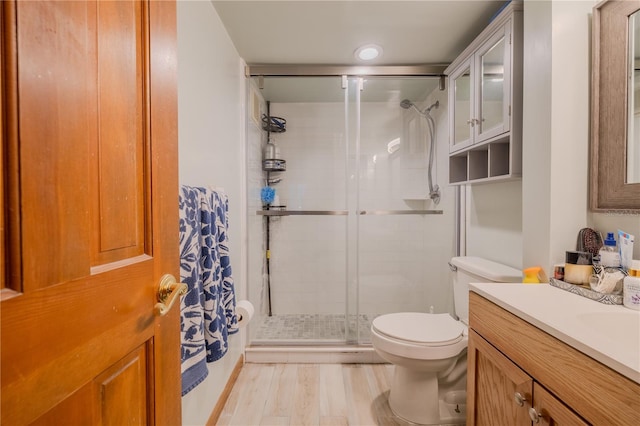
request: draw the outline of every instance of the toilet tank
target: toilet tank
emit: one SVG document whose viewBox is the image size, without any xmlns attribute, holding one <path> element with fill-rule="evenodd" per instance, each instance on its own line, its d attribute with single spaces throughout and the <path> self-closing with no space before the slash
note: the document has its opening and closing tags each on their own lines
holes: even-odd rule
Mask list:
<svg viewBox="0 0 640 426">
<path fill-rule="evenodd" d="M 464 323 L 468 325 L 469 316 L 468 307 L 468 301 L 469 283 L 495 282 L 498 283 L 522 282 L 522 271 L 502 264 L 478 257 L 465 256 L 452 258 L 450 264 L 454 270 L 453 276 L 454 309 L 456 314 Z"/>
</svg>

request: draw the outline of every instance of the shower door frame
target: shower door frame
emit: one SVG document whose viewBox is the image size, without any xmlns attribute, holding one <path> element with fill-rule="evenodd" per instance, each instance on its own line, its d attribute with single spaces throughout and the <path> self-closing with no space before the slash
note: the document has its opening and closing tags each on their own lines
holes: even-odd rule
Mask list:
<svg viewBox="0 0 640 426">
<path fill-rule="evenodd" d="M 360 94 L 363 78 L 370 76 L 395 78 L 412 77 L 439 77 L 439 90 L 445 90 L 445 71 L 447 65 L 428 65 L 396 66 L 330 66 L 308 65 L 246 65 L 245 74 L 247 78 L 258 77 L 258 88 L 263 88 L 264 77 L 341 77 L 344 91 L 345 127 L 347 155 L 354 149 L 355 159 L 354 170 L 360 170 L 359 158 L 360 140 Z M 359 173 L 355 173 L 354 183 L 347 183 L 347 210 L 338 212 L 293 211 L 289 212 L 264 211 L 265 216 L 310 215 L 315 213 L 347 215 L 346 253 L 345 326 L 344 345 L 349 346 L 363 345 L 359 330 L 359 258 L 359 216 L 366 215 L 404 214 L 404 211 L 361 211 L 359 203 Z M 356 82 L 355 117 L 354 140 L 351 141 L 349 108 L 351 100 L 349 98 L 349 85 L 352 81 Z M 319 342 L 296 341 L 295 346 L 315 345 Z M 418 214 L 441 214 L 442 210 L 423 210 Z M 355 186 L 356 197 L 349 196 L 351 186 Z M 350 320 L 356 324 L 352 330 L 349 325 Z M 347 172 L 350 171 L 349 159 L 347 159 Z M 459 221 L 456 221 L 456 235 L 458 231 Z M 456 201 L 460 198 L 456 188 Z"/>
</svg>

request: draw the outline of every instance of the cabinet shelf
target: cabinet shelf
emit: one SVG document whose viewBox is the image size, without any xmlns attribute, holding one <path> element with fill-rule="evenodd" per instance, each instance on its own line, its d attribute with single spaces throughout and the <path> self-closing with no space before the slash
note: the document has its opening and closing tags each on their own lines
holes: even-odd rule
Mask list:
<svg viewBox="0 0 640 426">
<path fill-rule="evenodd" d="M 286 161 L 281 159 L 266 159 L 268 160 L 263 160 L 262 165 L 262 167 L 263 171 L 272 172 L 279 172 L 286 171 Z"/>
<path fill-rule="evenodd" d="M 485 183 L 521 178 L 522 100 L 522 2 L 511 2 L 445 71 L 449 78 L 450 143 L 449 184 L 460 184 Z"/>
<path fill-rule="evenodd" d="M 453 185 L 459 184 L 480 183 L 486 183 L 500 181 L 520 179 L 521 175 L 520 169 L 514 170 L 512 166 L 515 162 L 513 156 L 515 155 L 512 149 L 513 145 L 509 139 L 503 139 L 505 138 L 475 146 L 449 156 L 449 182 Z"/>
</svg>

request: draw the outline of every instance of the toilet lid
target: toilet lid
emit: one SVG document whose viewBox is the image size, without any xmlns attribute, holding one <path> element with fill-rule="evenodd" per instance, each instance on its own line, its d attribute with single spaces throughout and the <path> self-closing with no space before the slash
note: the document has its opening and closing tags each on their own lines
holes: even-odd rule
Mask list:
<svg viewBox="0 0 640 426">
<path fill-rule="evenodd" d="M 464 325 L 460 322 L 455 320 L 448 314 L 431 314 L 410 312 L 412 313 L 396 313 L 383 315 L 378 317 L 373 320 L 372 325 L 375 331 L 393 338 L 429 346 L 443 346 L 453 344 L 462 340 L 464 331 Z"/>
</svg>

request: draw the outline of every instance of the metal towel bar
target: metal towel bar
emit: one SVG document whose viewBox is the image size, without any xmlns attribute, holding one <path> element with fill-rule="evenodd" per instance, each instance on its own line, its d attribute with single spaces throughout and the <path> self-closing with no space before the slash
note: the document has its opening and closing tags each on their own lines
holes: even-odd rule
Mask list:
<svg viewBox="0 0 640 426">
<path fill-rule="evenodd" d="M 255 213 L 262 216 L 332 216 L 337 215 L 344 216 L 350 213 L 346 210 L 260 210 Z M 438 215 L 443 214 L 443 210 L 363 210 L 356 213 L 359 215 Z"/>
</svg>

